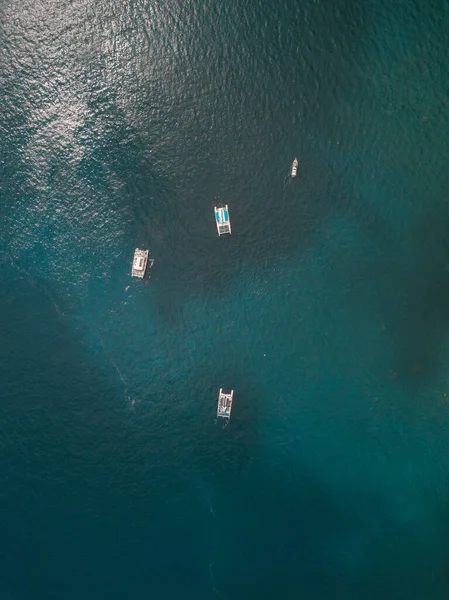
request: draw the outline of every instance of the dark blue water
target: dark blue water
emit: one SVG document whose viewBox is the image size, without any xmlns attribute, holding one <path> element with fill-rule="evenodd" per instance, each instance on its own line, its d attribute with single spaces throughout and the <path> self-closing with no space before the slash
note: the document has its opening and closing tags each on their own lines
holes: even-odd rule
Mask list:
<svg viewBox="0 0 449 600">
<path fill-rule="evenodd" d="M 449 268 L 448 139 L 449 131 L 448 2 L 410 1 L 197 1 L 13 0 L 0 6 L 0 386 L 0 600 L 159 599 L 447 599 L 449 595 Z M 150 281 L 129 278 L 133 251 L 135 247 L 149 248 L 156 261 Z M 235 389 L 232 419 L 226 430 L 214 421 L 218 388 Z M 229 204 L 233 236 L 217 237 L 213 208 L 218 203 Z M 288 178 L 293 157 L 299 158 L 298 178 Z"/>
</svg>

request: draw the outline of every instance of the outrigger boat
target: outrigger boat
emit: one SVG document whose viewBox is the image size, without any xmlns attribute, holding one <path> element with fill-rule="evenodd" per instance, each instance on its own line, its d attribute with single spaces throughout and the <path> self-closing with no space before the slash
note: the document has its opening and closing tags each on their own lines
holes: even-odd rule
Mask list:
<svg viewBox="0 0 449 600">
<path fill-rule="evenodd" d="M 224 234 L 231 234 L 231 226 L 229 217 L 228 204 L 223 207 L 214 208 L 216 223 L 218 234 L 220 236 Z"/>
<path fill-rule="evenodd" d="M 217 410 L 217 416 L 225 419 L 229 421 L 231 414 L 233 398 L 233 389 L 229 394 L 223 393 L 222 387 L 221 389 L 220 387 L 219 394 Z"/>
<path fill-rule="evenodd" d="M 298 161 L 296 157 L 293 161 L 291 169 L 291 176 L 292 178 L 296 177 L 297 173 L 298 165 Z"/>
<path fill-rule="evenodd" d="M 135 277 L 143 278 L 145 274 L 147 268 L 149 252 L 148 250 L 141 250 L 136 248 L 134 255 L 131 275 Z M 152 259 L 150 262 L 150 268 L 154 261 Z"/>
</svg>

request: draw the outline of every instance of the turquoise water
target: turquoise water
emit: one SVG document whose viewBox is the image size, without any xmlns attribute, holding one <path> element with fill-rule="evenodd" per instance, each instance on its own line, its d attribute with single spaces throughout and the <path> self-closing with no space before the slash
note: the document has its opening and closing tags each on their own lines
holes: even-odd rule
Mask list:
<svg viewBox="0 0 449 600">
<path fill-rule="evenodd" d="M 449 459 L 449 273 L 447 147 L 449 129 L 448 2 L 299 2 L 137 1 L 130 2 L 14 0 L 1 9 L 0 276 L 1 383 L 0 424 L 0 599 L 12 600 L 168 598 L 279 599 L 447 599 Z M 134 247 L 149 248 L 155 261 L 150 281 L 130 280 Z M 227 429 L 214 422 L 218 388 L 235 389 L 232 418 Z M 213 206 L 228 203 L 233 235 L 217 237 Z M 298 177 L 292 182 L 289 173 L 293 157 L 300 159 Z"/>
</svg>

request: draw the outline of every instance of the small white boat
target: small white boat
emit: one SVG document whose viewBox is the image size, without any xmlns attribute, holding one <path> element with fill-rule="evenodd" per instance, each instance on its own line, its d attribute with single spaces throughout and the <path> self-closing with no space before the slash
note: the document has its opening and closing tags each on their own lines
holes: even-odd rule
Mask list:
<svg viewBox="0 0 449 600">
<path fill-rule="evenodd" d="M 231 227 L 228 208 L 228 204 L 223 207 L 214 208 L 216 223 L 218 234 L 220 236 L 224 234 L 231 234 Z"/>
<path fill-rule="evenodd" d="M 233 397 L 233 390 L 228 394 L 223 392 L 221 387 L 219 391 L 219 396 L 217 410 L 217 417 L 221 417 L 228 420 L 230 419 L 232 407 Z"/>
<path fill-rule="evenodd" d="M 291 176 L 292 178 L 296 177 L 298 168 L 298 161 L 296 157 L 293 161 L 291 169 Z"/>
<path fill-rule="evenodd" d="M 132 276 L 142 278 L 144 277 L 146 270 L 148 261 L 149 251 L 147 250 L 141 250 L 136 248 L 134 255 L 132 267 Z"/>
</svg>

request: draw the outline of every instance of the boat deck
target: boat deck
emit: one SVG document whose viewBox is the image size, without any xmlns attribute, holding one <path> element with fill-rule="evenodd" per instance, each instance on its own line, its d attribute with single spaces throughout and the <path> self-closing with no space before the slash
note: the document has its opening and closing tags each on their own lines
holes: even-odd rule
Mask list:
<svg viewBox="0 0 449 600">
<path fill-rule="evenodd" d="M 233 397 L 233 389 L 229 394 L 223 393 L 222 387 L 220 388 L 218 401 L 217 412 L 217 417 L 221 417 L 226 419 L 230 419 L 232 407 Z"/>
<path fill-rule="evenodd" d="M 228 204 L 223 207 L 214 207 L 217 229 L 219 237 L 224 234 L 231 234 L 231 227 L 228 208 Z"/>
<path fill-rule="evenodd" d="M 148 250 L 141 250 L 136 248 L 134 255 L 132 266 L 132 271 L 131 273 L 133 277 L 143 278 L 145 274 L 147 268 L 149 252 Z M 150 264 L 152 265 L 153 260 Z"/>
<path fill-rule="evenodd" d="M 298 168 L 298 162 L 297 158 L 295 158 L 292 164 L 291 173 L 291 177 L 296 177 Z"/>
</svg>

